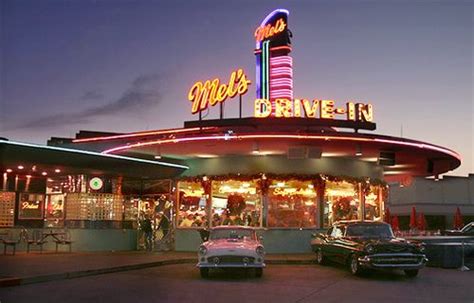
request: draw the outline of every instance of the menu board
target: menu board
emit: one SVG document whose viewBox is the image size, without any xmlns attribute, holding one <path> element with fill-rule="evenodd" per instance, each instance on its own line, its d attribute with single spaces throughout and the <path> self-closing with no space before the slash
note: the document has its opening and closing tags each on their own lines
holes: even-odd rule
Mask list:
<svg viewBox="0 0 474 303">
<path fill-rule="evenodd" d="M 45 196 L 41 194 L 33 194 L 21 193 L 20 195 L 19 210 L 19 219 L 43 219 L 43 215 L 44 203 Z"/>
</svg>

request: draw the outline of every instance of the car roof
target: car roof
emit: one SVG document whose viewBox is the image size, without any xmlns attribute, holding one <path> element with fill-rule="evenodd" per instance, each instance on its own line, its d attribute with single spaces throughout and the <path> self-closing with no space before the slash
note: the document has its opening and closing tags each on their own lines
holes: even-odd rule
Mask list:
<svg viewBox="0 0 474 303">
<path fill-rule="evenodd" d="M 333 223 L 333 226 L 342 225 L 350 225 L 359 224 L 376 225 L 389 225 L 385 222 L 379 221 L 370 221 L 352 220 L 343 220 Z"/>
<path fill-rule="evenodd" d="M 222 229 L 242 229 L 251 230 L 255 230 L 255 228 L 253 227 L 247 226 L 229 225 L 219 225 L 221 226 L 216 226 L 211 228 L 211 230 Z"/>
</svg>

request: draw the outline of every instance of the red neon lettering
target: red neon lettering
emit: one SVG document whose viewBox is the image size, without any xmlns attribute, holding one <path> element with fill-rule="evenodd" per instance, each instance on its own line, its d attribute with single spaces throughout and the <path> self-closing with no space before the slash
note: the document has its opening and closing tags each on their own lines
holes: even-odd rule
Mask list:
<svg viewBox="0 0 474 303">
<path fill-rule="evenodd" d="M 257 42 L 259 42 L 269 38 L 279 33 L 283 32 L 286 27 L 286 24 L 283 19 L 280 19 L 276 21 L 274 27 L 269 24 L 262 26 L 258 27 L 255 32 L 255 37 Z"/>
</svg>

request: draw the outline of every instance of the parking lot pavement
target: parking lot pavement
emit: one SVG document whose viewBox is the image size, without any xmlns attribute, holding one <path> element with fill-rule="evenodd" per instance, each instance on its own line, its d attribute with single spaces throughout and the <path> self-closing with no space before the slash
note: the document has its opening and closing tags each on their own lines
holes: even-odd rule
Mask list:
<svg viewBox="0 0 474 303">
<path fill-rule="evenodd" d="M 218 271 L 211 273 L 210 279 L 201 279 L 198 270 L 191 264 L 180 264 L 95 276 L 5 288 L 0 289 L 0 299 L 1 303 L 18 302 L 139 302 L 281 302 L 454 302 L 474 302 L 474 272 L 429 268 L 423 269 L 417 278 L 411 279 L 399 272 L 383 272 L 360 277 L 353 277 L 343 268 L 335 266 L 299 265 L 271 265 L 266 268 L 262 278 L 255 278 L 252 272 L 238 271 Z"/>
</svg>

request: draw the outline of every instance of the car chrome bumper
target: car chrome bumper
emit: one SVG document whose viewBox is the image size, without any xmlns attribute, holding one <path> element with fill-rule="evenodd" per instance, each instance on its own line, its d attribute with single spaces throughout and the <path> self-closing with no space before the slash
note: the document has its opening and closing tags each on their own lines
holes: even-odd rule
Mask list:
<svg viewBox="0 0 474 303">
<path fill-rule="evenodd" d="M 417 254 L 405 253 L 403 254 L 376 254 L 364 256 L 358 258 L 359 263 L 362 267 L 371 268 L 403 269 L 419 269 L 423 268 L 428 260 L 424 254 Z"/>
<path fill-rule="evenodd" d="M 206 263 L 200 263 L 196 264 L 196 267 L 201 268 L 265 268 L 267 264 L 263 263 L 259 263 L 245 264 L 246 263 L 238 264 L 230 263 L 228 264 L 224 263 L 220 264 Z"/>
</svg>

